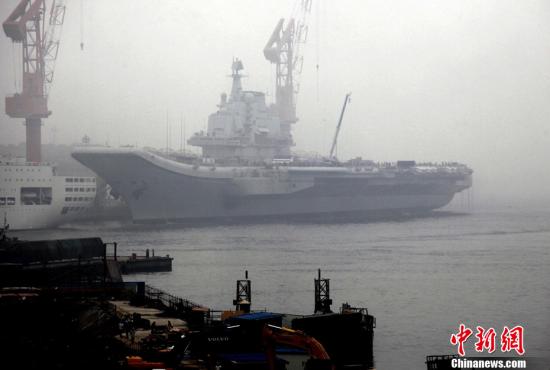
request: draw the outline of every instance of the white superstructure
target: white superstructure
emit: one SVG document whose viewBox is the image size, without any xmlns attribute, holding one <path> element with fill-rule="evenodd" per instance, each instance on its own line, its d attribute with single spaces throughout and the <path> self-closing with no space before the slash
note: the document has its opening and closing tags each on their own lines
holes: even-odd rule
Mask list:
<svg viewBox="0 0 550 370">
<path fill-rule="evenodd" d="M 76 219 L 83 215 L 94 204 L 96 193 L 96 177 L 78 177 L 56 176 L 54 165 L 47 163 L 29 163 L 21 159 L 10 160 L 0 159 L 0 218 L 8 223 L 11 229 L 32 229 L 53 227 Z"/>
<path fill-rule="evenodd" d="M 216 161 L 217 163 L 252 164 L 270 162 L 275 158 L 291 158 L 290 149 L 294 144 L 289 130 L 284 129 L 276 106 L 266 104 L 265 94 L 257 91 L 243 91 L 241 80 L 243 76 L 239 72 L 244 68 L 241 60 L 235 60 L 232 65 L 232 78 L 233 82 L 229 100 L 225 93 L 221 95 L 221 99 L 217 111 L 209 116 L 207 131 L 202 131 L 197 133 L 188 140 L 189 144 L 202 147 L 204 158 Z"/>
</svg>

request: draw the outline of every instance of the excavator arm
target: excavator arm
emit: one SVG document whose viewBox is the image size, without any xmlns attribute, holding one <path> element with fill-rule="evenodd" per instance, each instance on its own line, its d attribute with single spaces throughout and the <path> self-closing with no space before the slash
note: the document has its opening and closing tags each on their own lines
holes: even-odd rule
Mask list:
<svg viewBox="0 0 550 370">
<path fill-rule="evenodd" d="M 314 338 L 300 331 L 294 330 L 287 328 L 270 325 L 266 325 L 263 330 L 262 335 L 263 342 L 266 350 L 266 354 L 269 370 L 275 370 L 276 359 L 275 346 L 278 344 L 286 345 L 306 350 L 312 359 L 317 360 L 324 360 L 329 363 L 331 359 L 321 343 Z"/>
</svg>

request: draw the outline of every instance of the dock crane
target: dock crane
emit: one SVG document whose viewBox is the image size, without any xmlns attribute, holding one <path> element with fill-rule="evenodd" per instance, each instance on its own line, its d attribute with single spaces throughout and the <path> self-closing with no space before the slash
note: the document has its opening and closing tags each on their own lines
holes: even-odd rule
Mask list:
<svg viewBox="0 0 550 370">
<path fill-rule="evenodd" d="M 282 123 L 282 128 L 290 139 L 290 125 L 297 121 L 295 100 L 299 89 L 298 77 L 301 72 L 303 63 L 303 58 L 300 52 L 300 47 L 307 41 L 308 29 L 307 23 L 310 12 L 311 14 L 312 0 L 299 0 L 301 3 L 299 16 L 289 19 L 285 27 L 285 19 L 281 18 L 277 23 L 275 28 L 263 51 L 265 58 L 276 66 L 275 104 L 278 110 Z"/>
<path fill-rule="evenodd" d="M 65 6 L 62 0 L 52 0 L 48 8 L 45 0 L 21 0 L 17 6 L 3 23 L 3 29 L 5 33 L 13 42 L 22 44 L 22 60 L 23 66 L 22 91 L 5 98 L 6 114 L 12 118 L 24 118 L 26 129 L 26 157 L 28 162 L 36 163 L 41 162 L 41 131 L 42 119 L 48 117 L 51 113 L 46 105 L 50 86 L 53 80 L 54 67 L 58 52 L 60 29 L 64 22 Z"/>
<path fill-rule="evenodd" d="M 350 101 L 351 93 L 347 93 L 345 97 L 344 103 L 341 111 L 335 134 L 333 140 L 329 156 L 330 161 L 331 160 L 337 160 L 336 157 L 335 151 L 336 151 L 337 142 L 341 126 L 345 112 L 347 105 Z"/>
</svg>

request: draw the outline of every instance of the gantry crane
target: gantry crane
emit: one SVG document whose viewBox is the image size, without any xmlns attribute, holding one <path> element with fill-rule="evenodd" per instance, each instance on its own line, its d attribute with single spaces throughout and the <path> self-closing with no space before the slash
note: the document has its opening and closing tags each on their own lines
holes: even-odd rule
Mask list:
<svg viewBox="0 0 550 370">
<path fill-rule="evenodd" d="M 21 0 L 15 9 L 3 23 L 4 32 L 13 42 L 22 44 L 22 90 L 14 95 L 6 97 L 5 104 L 7 115 L 13 118 L 24 118 L 26 129 L 26 154 L 27 162 L 41 162 L 41 129 L 42 119 L 47 117 L 52 113 L 48 110 L 47 101 L 50 84 L 53 80 L 53 74 L 59 46 L 59 33 L 64 20 L 65 6 L 61 0 L 52 0 L 48 8 L 45 0 Z"/>
<path fill-rule="evenodd" d="M 301 4 L 298 16 L 289 20 L 285 27 L 285 18 L 279 20 L 263 51 L 265 58 L 276 66 L 276 74 L 275 101 L 282 123 L 282 129 L 290 134 L 290 124 L 297 122 L 296 111 L 296 104 L 295 100 L 299 89 L 298 77 L 301 72 L 303 63 L 303 58 L 300 52 L 300 47 L 306 42 L 308 33 L 308 27 L 307 23 L 308 17 L 311 12 L 312 0 L 299 0 Z"/>
</svg>

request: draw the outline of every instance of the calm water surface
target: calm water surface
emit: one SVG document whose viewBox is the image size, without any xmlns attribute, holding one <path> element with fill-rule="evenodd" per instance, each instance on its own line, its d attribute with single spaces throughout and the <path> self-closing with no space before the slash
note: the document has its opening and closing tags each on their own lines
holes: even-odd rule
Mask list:
<svg viewBox="0 0 550 370">
<path fill-rule="evenodd" d="M 216 309 L 230 308 L 234 294 L 235 280 L 243 278 L 244 270 L 248 270 L 252 281 L 254 308 L 293 313 L 311 313 L 313 309 L 313 282 L 317 268 L 321 268 L 325 277 L 331 278 L 331 292 L 335 310 L 345 301 L 357 307 L 366 307 L 378 319 L 375 334 L 375 359 L 377 369 L 425 369 L 425 355 L 457 353 L 448 340 L 461 322 L 472 328 L 476 326 L 494 327 L 499 334 L 504 325 L 513 326 L 520 324 L 525 327 L 525 346 L 528 355 L 550 358 L 550 209 L 503 208 L 496 210 L 476 210 L 469 214 L 443 215 L 405 221 L 381 222 L 313 223 L 281 223 L 208 227 L 146 227 L 120 224 L 78 225 L 56 230 L 13 233 L 18 237 L 30 239 L 99 236 L 106 241 L 118 241 L 121 254 L 144 253 L 145 249 L 154 249 L 157 255 L 170 254 L 174 259 L 174 270 L 169 273 L 130 275 L 125 280 L 145 280 L 150 284 Z M 466 347 L 467 353 L 473 353 L 473 339 Z"/>
</svg>

